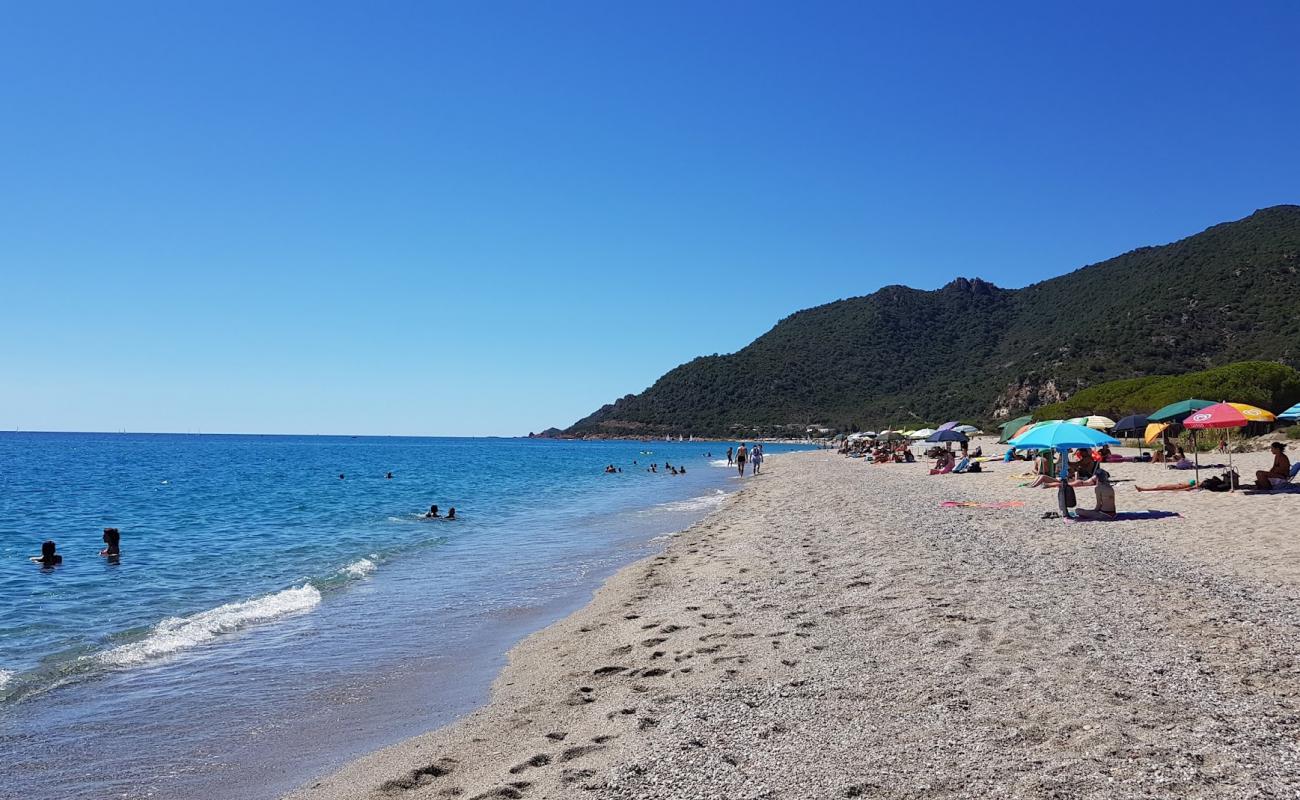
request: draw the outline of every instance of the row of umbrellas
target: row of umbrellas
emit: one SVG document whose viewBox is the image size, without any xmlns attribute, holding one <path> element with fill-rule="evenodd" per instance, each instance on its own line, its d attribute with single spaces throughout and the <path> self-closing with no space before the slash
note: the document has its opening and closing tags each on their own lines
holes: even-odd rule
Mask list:
<svg viewBox="0 0 1300 800">
<path fill-rule="evenodd" d="M 1195 445 L 1196 432 L 1202 430 L 1229 430 L 1257 422 L 1272 422 L 1278 419 L 1300 419 L 1300 402 L 1278 415 L 1249 404 L 1228 402 L 1215 403 L 1198 399 L 1189 399 L 1167 405 L 1148 415 L 1131 415 L 1117 422 L 1101 415 L 1092 415 L 1073 419 L 1035 422 L 1028 416 L 1011 421 L 1002 427 L 1002 441 L 1021 449 L 1073 449 L 1120 443 L 1101 431 L 1111 430 L 1117 433 L 1129 433 L 1141 430 L 1146 443 L 1152 443 L 1174 424 L 1180 424 L 1192 432 L 1195 470 L 1199 481 L 1199 451 Z M 1229 470 L 1232 466 L 1232 453 L 1229 447 Z M 1066 440 L 1077 441 L 1081 444 L 1068 444 Z"/>
</svg>

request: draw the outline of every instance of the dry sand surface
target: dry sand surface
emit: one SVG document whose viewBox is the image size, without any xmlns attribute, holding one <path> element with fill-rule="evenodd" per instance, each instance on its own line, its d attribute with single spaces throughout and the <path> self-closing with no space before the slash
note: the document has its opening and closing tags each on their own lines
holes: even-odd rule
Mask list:
<svg viewBox="0 0 1300 800">
<path fill-rule="evenodd" d="M 925 465 L 872 465 L 825 452 L 778 455 L 717 513 L 674 538 L 662 554 L 630 566 L 610 580 L 585 609 L 518 645 L 487 706 L 458 723 L 369 756 L 295 793 L 294 798 L 664 798 L 1297 797 L 1300 784 L 1300 495 L 1255 496 L 1200 493 L 1138 494 L 1133 485 L 1186 479 L 1160 465 L 1113 464 L 1120 511 L 1167 510 L 1181 516 L 1147 520 L 1067 523 L 1040 517 L 1055 506 L 1054 491 L 1018 487 L 1021 465 L 991 464 L 984 474 L 928 477 Z M 943 508 L 944 501 L 1025 501 L 1022 508 Z M 1237 457 L 1244 476 L 1267 464 L 1264 453 Z M 1090 504 L 1091 489 L 1079 489 L 1080 503 Z"/>
</svg>

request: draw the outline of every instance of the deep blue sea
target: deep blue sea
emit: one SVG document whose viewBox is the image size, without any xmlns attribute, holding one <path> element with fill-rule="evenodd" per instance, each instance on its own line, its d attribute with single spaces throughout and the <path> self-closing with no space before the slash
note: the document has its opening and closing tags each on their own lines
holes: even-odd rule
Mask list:
<svg viewBox="0 0 1300 800">
<path fill-rule="evenodd" d="M 603 578 L 715 508 L 740 479 L 717 463 L 728 445 L 715 442 L 584 442 L 496 439 L 0 433 L 0 798 L 77 798 L 272 798 L 356 756 L 448 722 L 482 702 L 507 649 L 520 638 L 584 603 Z M 28 562 L 46 538 L 56 541 L 64 564 L 49 570 Z M 100 558 L 102 528 L 121 529 L 121 561 Z M 433 503 L 458 509 L 455 523 L 421 518 Z M 685 475 L 645 472 L 646 465 L 685 465 Z M 768 445 L 769 456 L 791 448 Z"/>
</svg>

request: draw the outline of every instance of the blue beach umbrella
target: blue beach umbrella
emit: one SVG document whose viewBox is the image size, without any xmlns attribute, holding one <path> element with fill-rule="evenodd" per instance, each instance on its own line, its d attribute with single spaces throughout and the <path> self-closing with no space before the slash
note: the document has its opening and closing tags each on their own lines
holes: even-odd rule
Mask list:
<svg viewBox="0 0 1300 800">
<path fill-rule="evenodd" d="M 1050 422 L 1035 427 L 1010 441 L 1010 445 L 1018 449 L 1050 449 L 1060 451 L 1062 455 L 1061 460 L 1060 487 L 1058 491 L 1058 503 L 1062 518 L 1068 518 L 1066 495 L 1068 487 L 1068 451 L 1072 449 L 1085 448 L 1089 449 L 1105 445 L 1120 445 L 1118 440 L 1102 432 L 1081 425 L 1065 422 Z"/>
<path fill-rule="evenodd" d="M 1277 415 L 1277 419 L 1294 420 L 1300 420 L 1300 403 L 1298 403 Z"/>
<path fill-rule="evenodd" d="M 957 442 L 961 443 L 968 442 L 968 438 L 964 433 L 951 429 L 940 429 L 928 437 L 926 441 L 931 443 L 948 442 Z"/>
</svg>

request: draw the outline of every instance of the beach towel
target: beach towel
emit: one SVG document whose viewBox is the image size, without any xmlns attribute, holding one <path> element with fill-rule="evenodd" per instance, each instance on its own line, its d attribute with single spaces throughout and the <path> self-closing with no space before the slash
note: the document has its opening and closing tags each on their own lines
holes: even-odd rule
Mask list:
<svg viewBox="0 0 1300 800">
<path fill-rule="evenodd" d="M 971 501 L 944 501 L 939 505 L 946 508 L 967 508 L 998 509 L 1019 508 L 1026 504 L 1022 501 L 1006 501 L 986 503 Z"/>
<path fill-rule="evenodd" d="M 1181 461 L 1171 464 L 1166 464 L 1166 469 L 1185 470 L 1191 470 L 1197 467 L 1190 461 Z M 1226 469 L 1228 465 L 1221 463 L 1215 464 L 1204 464 L 1200 465 L 1200 469 Z"/>
</svg>

